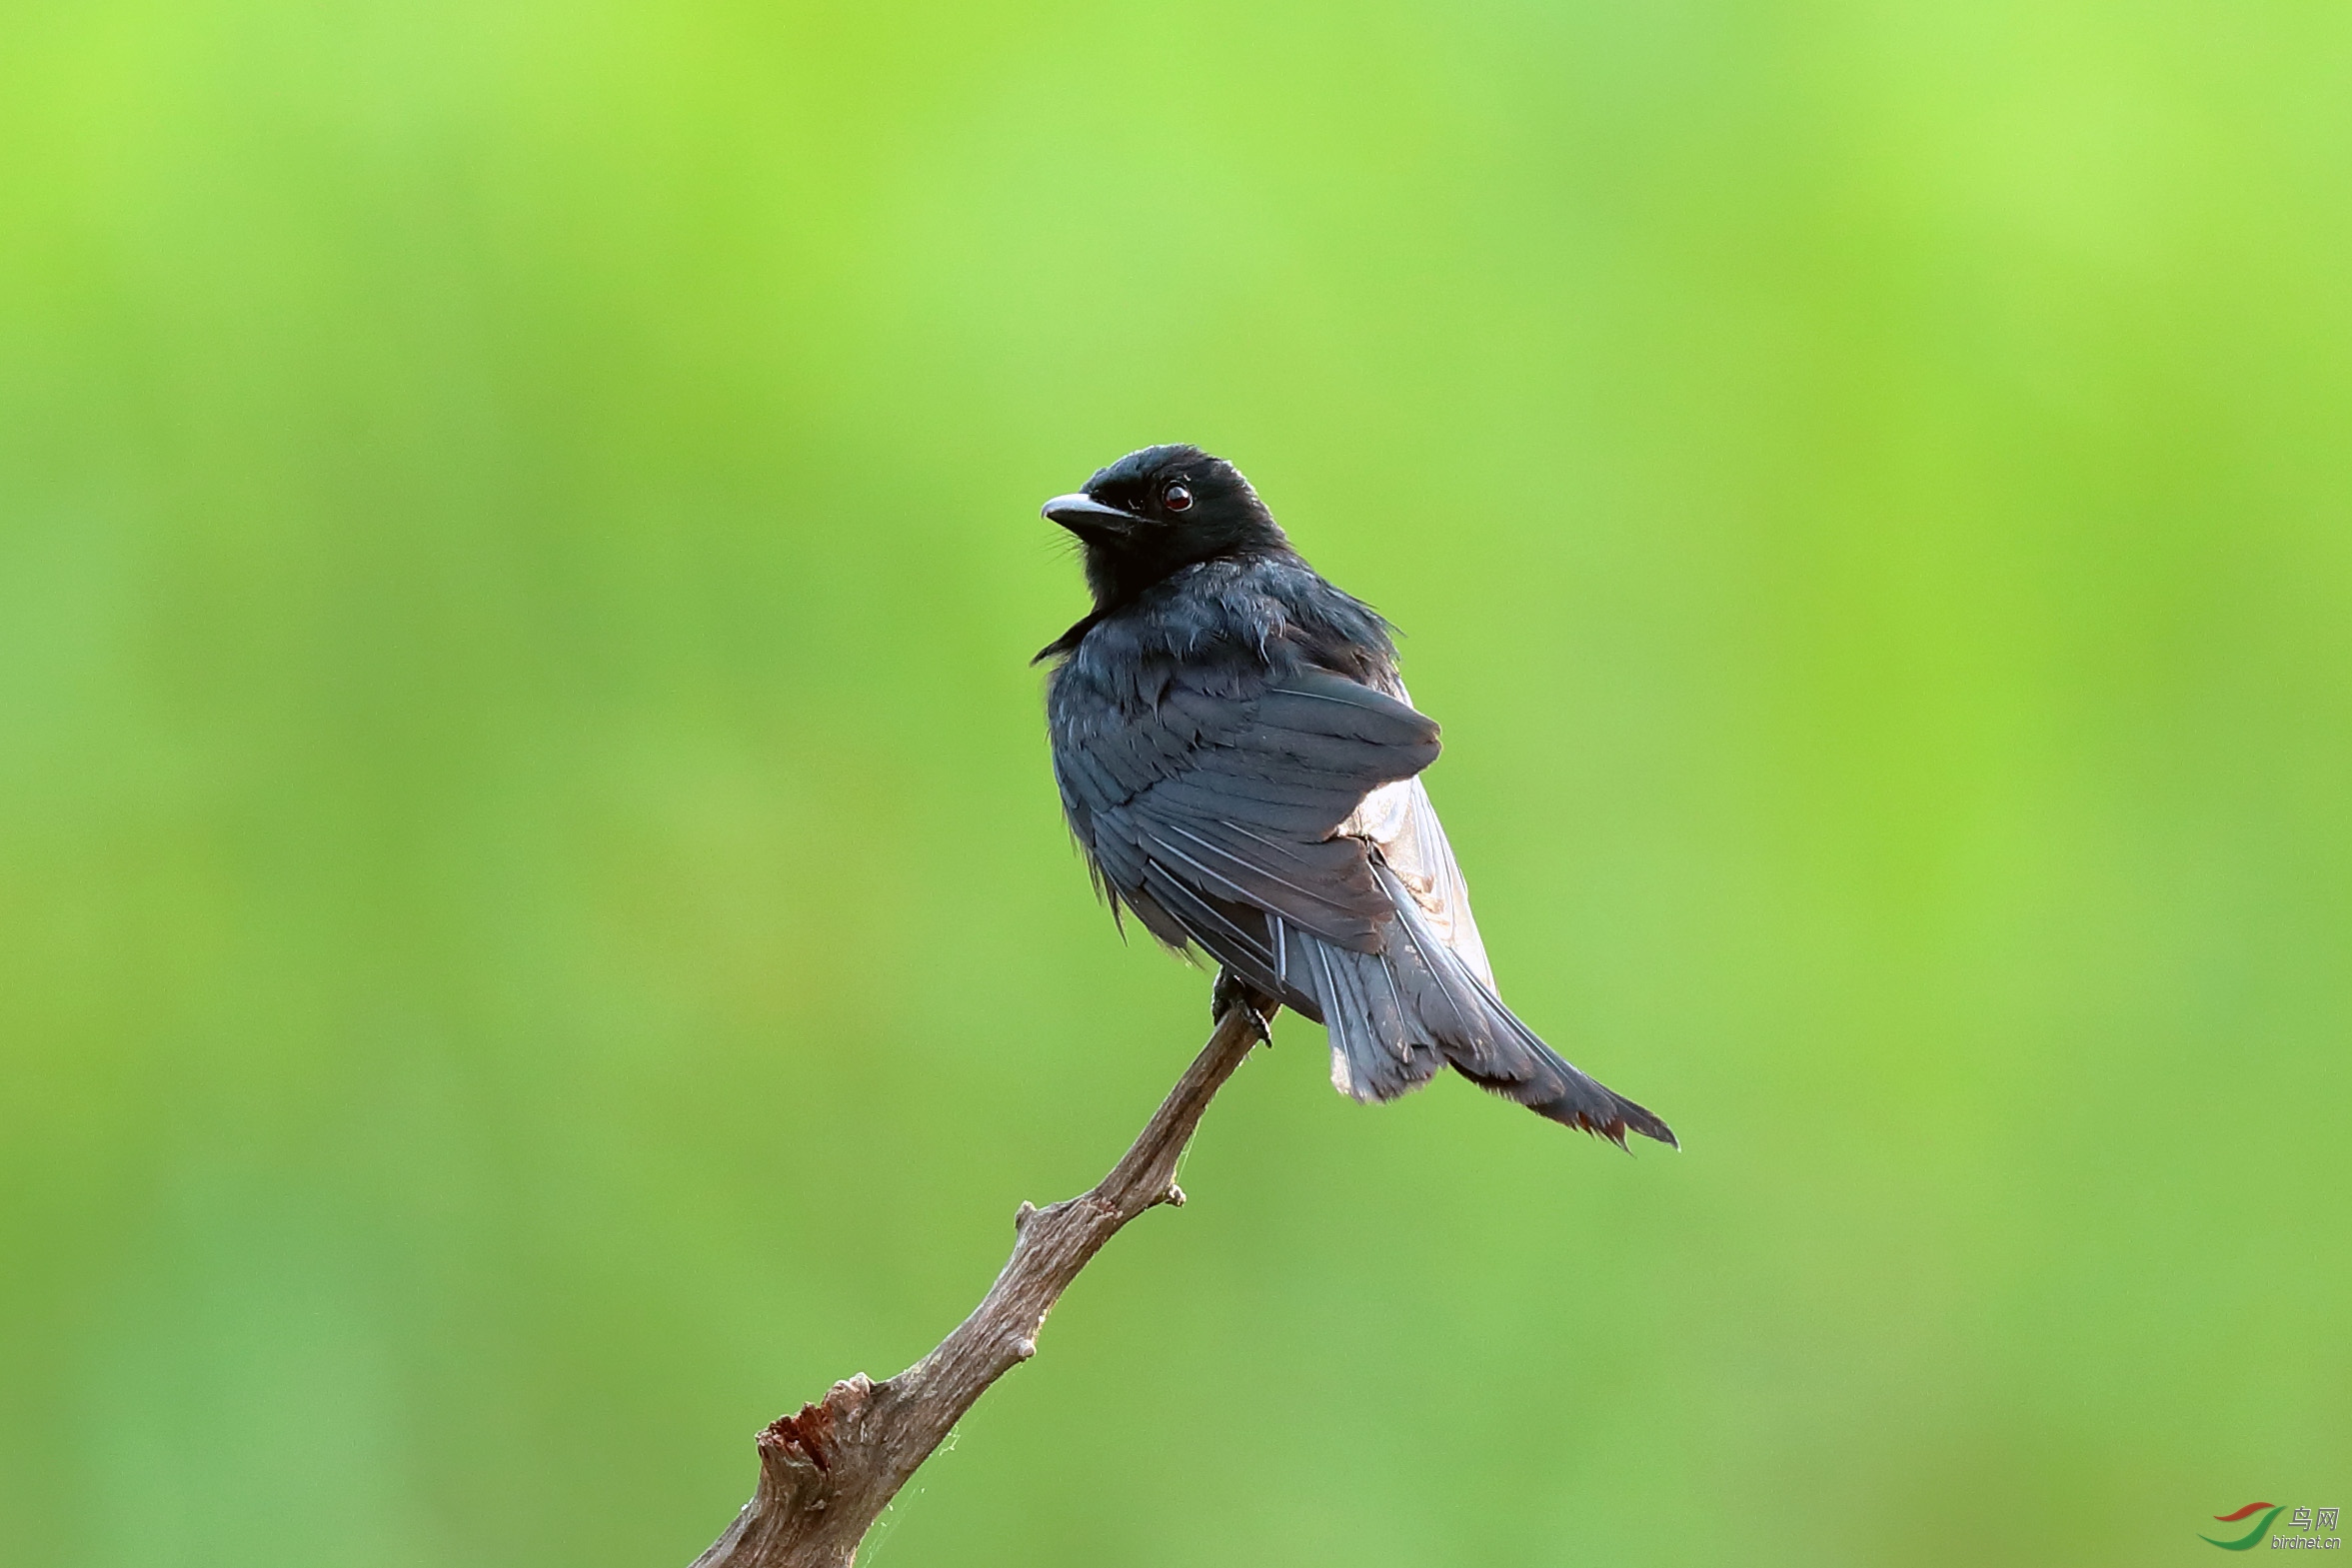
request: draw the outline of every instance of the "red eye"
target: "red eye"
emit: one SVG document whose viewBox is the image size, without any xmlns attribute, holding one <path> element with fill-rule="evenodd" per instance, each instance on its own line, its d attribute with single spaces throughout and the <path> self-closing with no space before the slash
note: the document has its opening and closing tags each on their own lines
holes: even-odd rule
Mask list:
<svg viewBox="0 0 2352 1568">
<path fill-rule="evenodd" d="M 1162 503 L 1165 509 L 1172 513 L 1180 513 L 1189 509 L 1193 503 L 1192 493 L 1182 484 L 1170 484 L 1163 490 Z"/>
</svg>

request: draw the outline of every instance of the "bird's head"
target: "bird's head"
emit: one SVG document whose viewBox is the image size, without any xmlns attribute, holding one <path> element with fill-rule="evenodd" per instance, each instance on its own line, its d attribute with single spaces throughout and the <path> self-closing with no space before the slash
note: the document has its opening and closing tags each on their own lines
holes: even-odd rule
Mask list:
<svg viewBox="0 0 2352 1568">
<path fill-rule="evenodd" d="M 1187 445 L 1165 445 L 1139 450 L 1098 471 L 1081 492 L 1054 498 L 1043 507 L 1043 516 L 1069 530 L 1084 546 L 1087 579 L 1099 609 L 1110 609 L 1184 567 L 1209 559 L 1287 548 L 1286 538 L 1246 480 L 1228 463 Z"/>
</svg>

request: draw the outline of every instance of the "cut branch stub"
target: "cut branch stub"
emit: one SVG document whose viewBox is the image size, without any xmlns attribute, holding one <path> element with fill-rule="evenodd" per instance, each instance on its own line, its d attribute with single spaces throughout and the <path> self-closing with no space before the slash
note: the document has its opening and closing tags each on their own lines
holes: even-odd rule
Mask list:
<svg viewBox="0 0 2352 1568">
<path fill-rule="evenodd" d="M 861 1373 L 834 1385 L 824 1399 L 771 1423 L 757 1438 L 760 1474 L 755 1496 L 693 1568 L 850 1568 L 863 1535 L 890 1500 L 994 1381 L 1037 1352 L 1037 1337 L 1053 1304 L 1095 1254 L 1129 1221 L 1160 1202 L 1180 1207 L 1185 1196 L 1173 1179 L 1176 1163 L 1212 1097 L 1265 1032 L 1263 1019 L 1244 1006 L 1231 1008 L 1121 1160 L 1095 1189 L 1040 1209 L 1024 1200 L 1017 1211 L 1014 1253 L 979 1306 L 926 1357 L 897 1376 L 877 1384 Z"/>
</svg>

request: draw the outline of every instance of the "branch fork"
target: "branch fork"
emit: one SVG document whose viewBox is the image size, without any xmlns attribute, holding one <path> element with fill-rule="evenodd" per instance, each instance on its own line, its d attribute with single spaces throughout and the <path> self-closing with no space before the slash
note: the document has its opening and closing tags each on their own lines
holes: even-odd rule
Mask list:
<svg viewBox="0 0 2352 1568">
<path fill-rule="evenodd" d="M 972 1405 L 1005 1372 L 1034 1356 L 1045 1317 L 1086 1264 L 1130 1220 L 1160 1204 L 1181 1207 L 1186 1197 L 1175 1180 L 1176 1166 L 1212 1097 L 1267 1031 L 1264 1017 L 1247 1004 L 1226 1007 L 1210 1037 L 1118 1164 L 1091 1191 L 1041 1208 L 1024 1200 L 1016 1212 L 1014 1252 L 977 1309 L 915 1366 L 877 1384 L 862 1373 L 834 1384 L 825 1397 L 771 1423 L 756 1438 L 760 1472 L 754 1497 L 692 1568 L 851 1568 L 866 1530 Z"/>
</svg>

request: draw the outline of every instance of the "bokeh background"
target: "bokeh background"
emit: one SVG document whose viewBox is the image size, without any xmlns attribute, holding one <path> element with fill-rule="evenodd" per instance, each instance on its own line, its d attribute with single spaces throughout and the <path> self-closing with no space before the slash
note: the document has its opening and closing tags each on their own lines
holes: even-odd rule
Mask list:
<svg viewBox="0 0 2352 1568">
<path fill-rule="evenodd" d="M 753 1430 L 841 1376 L 908 1364 L 972 1305 L 1009 1248 L 1013 1208 L 1093 1181 L 1205 1033 L 1206 976 L 1114 934 L 1057 819 L 1030 657 L 1084 607 L 1075 565 L 1035 508 L 1132 446 L 1189 438 L 1237 459 L 1316 563 L 1405 628 L 1408 679 L 1450 742 L 1432 775 L 1508 993 L 1570 1056 L 1672 1118 L 1687 1150 L 1623 1156 L 1450 1082 L 1376 1112 L 1331 1094 L 1319 1031 L 1292 1019 L 1219 1101 L 1182 1174 L 1194 1201 L 1125 1234 L 884 1523 L 869 1562 L 976 1565 L 2202 1562 L 2210 1517 L 2249 1501 L 2352 1505 L 2352 18 L 2308 0 L 1078 5 L 13 0 L 0 14 L 0 1560 L 80 1565 L 684 1565 L 750 1493 Z"/>
</svg>

